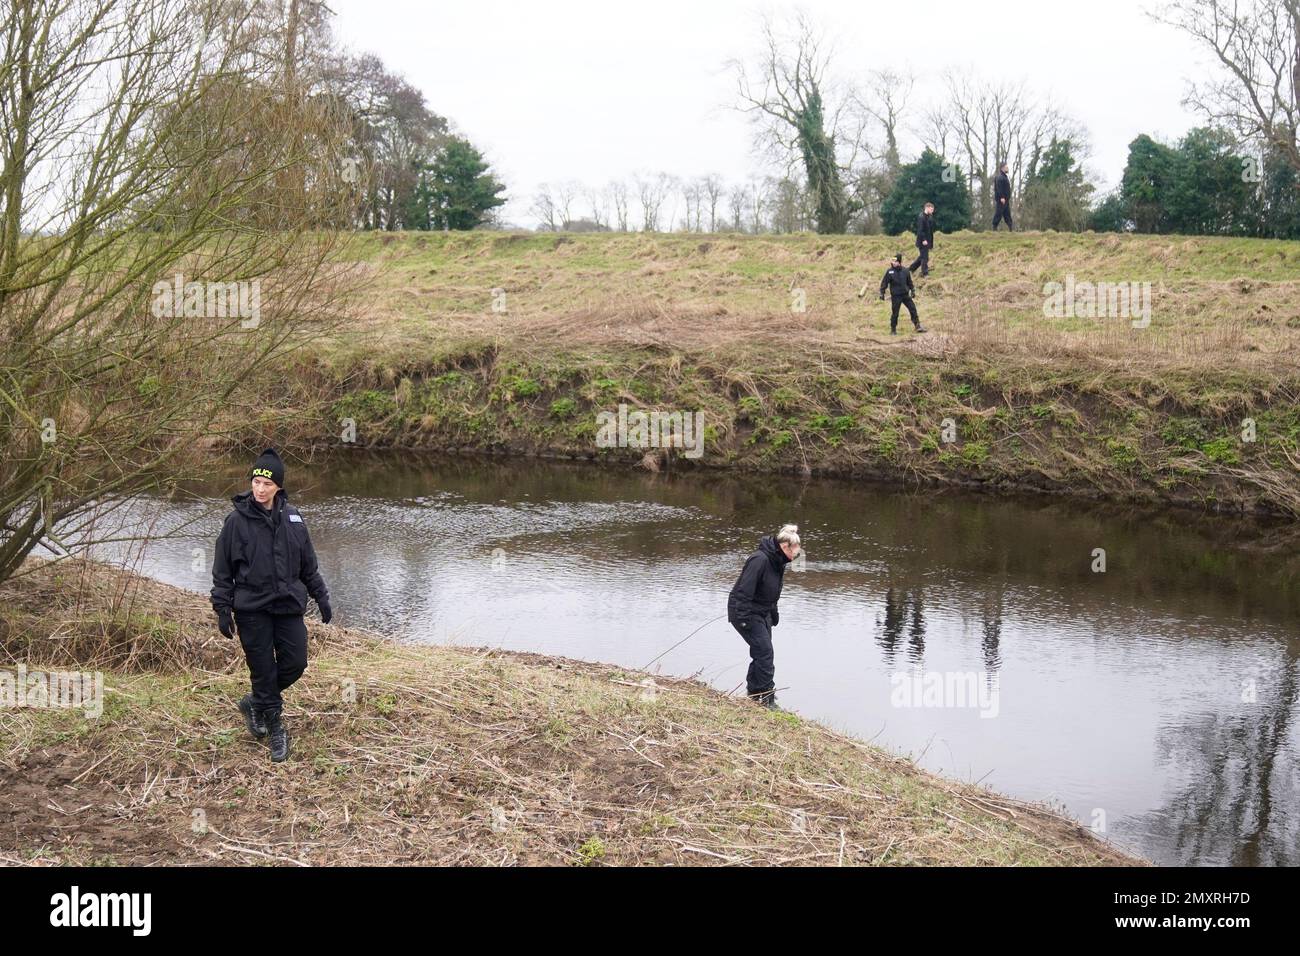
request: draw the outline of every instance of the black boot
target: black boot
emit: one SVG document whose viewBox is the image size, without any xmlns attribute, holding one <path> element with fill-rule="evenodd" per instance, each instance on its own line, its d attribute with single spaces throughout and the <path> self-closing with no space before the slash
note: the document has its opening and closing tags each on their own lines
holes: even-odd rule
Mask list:
<svg viewBox="0 0 1300 956">
<path fill-rule="evenodd" d="M 765 691 L 752 692 L 748 695 L 756 703 L 765 708 L 771 710 L 781 710 L 776 705 L 775 688 L 771 688 Z"/>
<path fill-rule="evenodd" d="M 290 750 L 290 741 L 288 733 L 279 715 L 267 716 L 267 724 L 269 732 L 269 743 L 272 762 L 283 762 L 288 758 Z"/>
<path fill-rule="evenodd" d="M 238 708 L 243 716 L 250 735 L 258 739 L 265 738 L 268 733 L 267 725 L 261 714 L 253 706 L 251 694 L 244 696 L 238 703 Z"/>
</svg>

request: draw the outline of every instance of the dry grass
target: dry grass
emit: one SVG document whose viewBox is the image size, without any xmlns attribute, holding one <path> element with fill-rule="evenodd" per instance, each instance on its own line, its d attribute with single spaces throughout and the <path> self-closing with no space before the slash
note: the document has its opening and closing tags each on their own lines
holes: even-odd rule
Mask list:
<svg viewBox="0 0 1300 956">
<path fill-rule="evenodd" d="M 99 720 L 53 709 L 0 712 L 0 754 L 10 782 L 0 796 L 0 860 L 10 863 L 227 864 L 585 864 L 878 865 L 1133 864 L 1076 824 L 1046 810 L 926 774 L 910 763 L 791 715 L 775 715 L 692 682 L 663 679 L 651 699 L 637 676 L 604 666 L 517 654 L 408 646 L 315 625 L 313 664 L 287 698 L 295 754 L 286 765 L 270 765 L 264 746 L 246 737 L 233 704 L 247 684 L 233 645 L 216 635 L 198 596 L 96 566 L 68 564 L 39 570 L 0 589 L 0 639 L 12 665 L 18 649 L 29 667 L 110 662 L 108 702 Z M 158 639 L 104 627 L 126 609 L 169 621 L 168 652 L 143 650 Z"/>
<path fill-rule="evenodd" d="M 935 276 L 920 282 L 919 308 L 935 335 L 927 340 L 889 340 L 886 306 L 876 300 L 875 288 L 893 250 L 907 247 L 907 237 L 585 236 L 495 235 L 378 237 L 359 246 L 376 273 L 370 305 L 332 346 L 342 354 L 376 361 L 434 353 L 469 340 L 528 345 L 538 350 L 656 348 L 707 352 L 750 363 L 795 346 L 803 356 L 851 351 L 869 360 L 902 349 L 929 355 L 963 354 L 1035 368 L 1059 363 L 1133 372 L 1167 369 L 1295 374 L 1300 331 L 1300 243 L 1259 240 L 1019 233 L 1015 236 L 964 233 L 943 238 L 934 256 Z M 1127 319 L 1050 319 L 1043 317 L 1044 285 L 1071 275 L 1083 281 L 1153 283 L 1152 326 L 1134 330 Z M 804 290 L 807 312 L 791 312 L 794 289 Z M 506 313 L 491 309 L 496 288 L 506 291 Z M 864 281 L 870 286 L 865 301 L 855 295 Z"/>
</svg>

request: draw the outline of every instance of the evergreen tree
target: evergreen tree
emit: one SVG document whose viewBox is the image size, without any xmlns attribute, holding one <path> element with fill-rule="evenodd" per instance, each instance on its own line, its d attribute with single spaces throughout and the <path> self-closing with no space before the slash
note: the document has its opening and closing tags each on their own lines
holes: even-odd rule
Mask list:
<svg viewBox="0 0 1300 956">
<path fill-rule="evenodd" d="M 408 221 L 412 228 L 440 230 L 471 230 L 483 224 L 491 210 L 504 204 L 506 200 L 499 195 L 507 188 L 490 171 L 489 165 L 474 146 L 461 137 L 450 137 L 430 163 L 422 164 Z"/>
<path fill-rule="evenodd" d="M 1255 235 L 1262 231 L 1259 185 L 1246 175 L 1251 160 L 1235 147 L 1233 138 L 1224 131 L 1203 128 L 1192 129 L 1174 149 L 1142 135 L 1132 142 L 1120 192 L 1126 217 L 1134 221 L 1137 232 L 1203 235 Z"/>
<path fill-rule="evenodd" d="M 1126 204 L 1121 196 L 1116 192 L 1108 195 L 1092 209 L 1088 221 L 1088 228 L 1097 232 L 1125 232 L 1131 228 L 1132 223 L 1128 216 Z"/>
<path fill-rule="evenodd" d="M 1186 234 L 1209 235 L 1248 235 L 1257 231 L 1258 223 L 1255 215 L 1257 186 L 1244 175 L 1249 160 L 1238 153 L 1230 136 L 1222 131 L 1199 128 L 1189 131 L 1178 146 L 1174 178 L 1163 196 L 1171 231 Z"/>
<path fill-rule="evenodd" d="M 893 189 L 882 204 L 881 215 L 884 231 L 890 235 L 898 235 L 915 227 L 916 220 L 926 202 L 933 202 L 936 207 L 935 218 L 936 228 L 944 233 L 969 228 L 971 220 L 971 198 L 965 177 L 958 167 L 946 164 L 943 158 L 927 148 L 916 162 L 902 166 Z"/>
<path fill-rule="evenodd" d="M 1128 159 L 1123 175 L 1120 192 L 1127 217 L 1132 219 L 1138 232 L 1147 233 L 1167 232 L 1170 228 L 1170 217 L 1166 205 L 1170 191 L 1178 172 L 1177 156 L 1173 150 L 1142 133 L 1130 144 Z"/>
<path fill-rule="evenodd" d="M 1300 239 L 1300 175 L 1290 164 L 1282 152 L 1274 148 L 1265 153 L 1262 165 L 1262 176 L 1257 197 L 1260 224 L 1259 233 L 1263 237 L 1283 239 Z"/>
</svg>

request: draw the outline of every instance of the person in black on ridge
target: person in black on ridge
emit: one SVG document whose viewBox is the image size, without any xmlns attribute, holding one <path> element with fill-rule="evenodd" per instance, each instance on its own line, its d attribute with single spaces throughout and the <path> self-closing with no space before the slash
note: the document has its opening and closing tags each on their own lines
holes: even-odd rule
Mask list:
<svg viewBox="0 0 1300 956">
<path fill-rule="evenodd" d="M 919 252 L 918 258 L 909 267 L 909 271 L 914 273 L 919 267 L 923 278 L 929 275 L 929 255 L 934 247 L 935 235 L 935 226 L 933 216 L 935 208 L 933 202 L 927 202 L 918 218 L 915 230 L 916 236 L 915 242 Z"/>
<path fill-rule="evenodd" d="M 1009 170 L 1008 164 L 1003 162 L 1000 166 L 998 175 L 995 179 L 995 216 L 993 222 L 993 231 L 997 231 L 1000 222 L 1005 221 L 1009 231 L 1014 231 L 1010 206 L 1011 196 L 1011 187 L 1008 174 Z"/>
</svg>

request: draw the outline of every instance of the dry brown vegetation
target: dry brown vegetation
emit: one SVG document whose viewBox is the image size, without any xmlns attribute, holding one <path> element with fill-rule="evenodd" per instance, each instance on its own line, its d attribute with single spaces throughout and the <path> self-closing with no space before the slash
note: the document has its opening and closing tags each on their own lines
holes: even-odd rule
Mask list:
<svg viewBox="0 0 1300 956">
<path fill-rule="evenodd" d="M 1031 366 L 1065 360 L 1141 372 L 1156 367 L 1295 374 L 1300 336 L 1300 243 L 1184 237 L 1033 234 L 944 236 L 935 255 L 935 274 L 920 284 L 919 306 L 935 338 L 891 343 L 887 334 L 887 308 L 876 300 L 876 287 L 893 251 L 909 252 L 908 237 L 568 236 L 475 234 L 458 236 L 370 236 L 361 250 L 377 274 L 374 296 L 336 346 L 362 350 L 373 360 L 418 356 L 461 339 L 480 338 L 538 349 L 636 347 L 720 351 L 723 356 L 770 357 L 772 346 L 788 348 L 801 357 L 848 349 L 864 360 L 880 348 L 1018 358 Z M 1139 331 L 1122 319 L 1044 319 L 1042 286 L 1070 274 L 1080 281 L 1153 282 L 1153 326 Z M 807 293 L 806 313 L 791 312 L 793 289 Z M 494 288 L 506 291 L 506 313 L 491 310 Z M 865 300 L 856 296 L 864 281 L 869 289 Z"/>
<path fill-rule="evenodd" d="M 305 678 L 287 695 L 294 753 L 287 764 L 271 765 L 264 746 L 246 735 L 233 704 L 247 682 L 236 646 L 218 635 L 200 597 L 95 564 L 39 566 L 0 587 L 0 667 L 103 668 L 109 692 L 102 718 L 51 709 L 0 710 L 0 753 L 9 783 L 0 794 L 0 861 L 11 864 L 681 864 L 883 865 L 888 864 L 1127 864 L 1136 862 L 1048 810 L 924 773 L 909 762 L 791 715 L 773 714 L 690 681 L 659 678 L 653 696 L 634 675 L 607 666 L 500 652 L 398 645 L 335 627 L 312 625 L 313 659 Z"/>
</svg>

